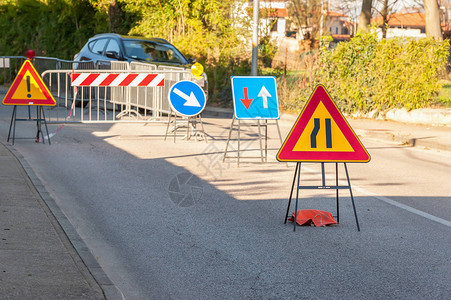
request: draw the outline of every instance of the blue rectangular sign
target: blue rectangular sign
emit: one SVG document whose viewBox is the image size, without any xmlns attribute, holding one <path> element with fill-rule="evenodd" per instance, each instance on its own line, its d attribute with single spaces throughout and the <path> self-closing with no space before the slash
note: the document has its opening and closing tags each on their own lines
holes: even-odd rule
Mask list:
<svg viewBox="0 0 451 300">
<path fill-rule="evenodd" d="M 234 114 L 236 119 L 280 119 L 279 106 L 277 93 L 276 80 L 275 76 L 231 76 L 232 83 Z"/>
</svg>

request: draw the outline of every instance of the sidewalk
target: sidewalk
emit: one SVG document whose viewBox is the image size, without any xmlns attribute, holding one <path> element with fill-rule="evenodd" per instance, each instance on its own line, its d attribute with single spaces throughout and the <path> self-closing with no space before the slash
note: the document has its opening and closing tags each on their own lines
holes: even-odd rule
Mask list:
<svg viewBox="0 0 451 300">
<path fill-rule="evenodd" d="M 0 272 L 0 294 L 2 299 L 105 299 L 104 292 L 107 297 L 111 291 L 108 287 L 108 280 L 99 282 L 101 272 L 96 273 L 97 282 L 74 248 L 73 244 L 81 247 L 83 244 L 72 228 L 73 232 L 64 231 L 50 210 L 43 198 L 51 199 L 49 194 L 42 195 L 44 190 L 37 177 L 30 181 L 30 177 L 36 177 L 25 171 L 28 166 L 18 153 L 14 154 L 0 141 L 0 259 L 1 263 Z M 86 253 L 84 259 L 90 266 L 90 270 L 101 270 L 94 258 L 90 262 L 85 258 L 90 256 Z M 22 165 L 16 157 L 22 160 Z M 57 218 L 60 222 L 65 219 Z"/>
</svg>

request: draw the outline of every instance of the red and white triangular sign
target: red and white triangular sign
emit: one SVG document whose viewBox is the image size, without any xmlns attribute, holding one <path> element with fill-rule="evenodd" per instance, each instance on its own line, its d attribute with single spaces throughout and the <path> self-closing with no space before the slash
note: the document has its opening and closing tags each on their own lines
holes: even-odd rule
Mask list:
<svg viewBox="0 0 451 300">
<path fill-rule="evenodd" d="M 371 158 L 369 154 L 356 135 L 327 92 L 323 85 L 318 85 L 310 97 L 278 152 L 277 156 L 277 160 L 281 161 L 306 162 L 369 162 Z"/>
<path fill-rule="evenodd" d="M 29 60 L 26 60 L 20 69 L 16 77 L 2 102 L 5 105 L 37 105 L 52 106 L 56 105 L 56 102 L 43 81 Z"/>
</svg>

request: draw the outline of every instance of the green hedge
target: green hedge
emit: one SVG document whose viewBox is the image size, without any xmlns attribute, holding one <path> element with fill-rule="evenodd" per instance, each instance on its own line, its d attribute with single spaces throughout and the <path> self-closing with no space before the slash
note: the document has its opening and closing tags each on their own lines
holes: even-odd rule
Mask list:
<svg viewBox="0 0 451 300">
<path fill-rule="evenodd" d="M 375 33 L 358 34 L 348 42 L 341 43 L 334 49 L 321 51 L 319 57 L 318 64 L 311 82 L 312 84 L 321 83 L 325 85 L 332 97 L 343 110 L 349 112 L 379 110 L 401 107 L 412 109 L 428 106 L 440 90 L 439 76 L 447 61 L 449 46 L 449 40 L 437 41 L 433 39 L 388 39 L 378 40 Z"/>
</svg>

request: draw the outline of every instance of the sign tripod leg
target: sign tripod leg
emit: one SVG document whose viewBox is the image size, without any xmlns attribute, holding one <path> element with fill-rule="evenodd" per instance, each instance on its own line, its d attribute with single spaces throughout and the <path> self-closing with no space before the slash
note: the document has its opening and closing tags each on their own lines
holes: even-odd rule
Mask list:
<svg viewBox="0 0 451 300">
<path fill-rule="evenodd" d="M 166 141 L 168 133 L 171 120 L 172 112 L 172 111 L 168 114 L 168 118 L 166 130 L 164 140 Z"/>
<path fill-rule="evenodd" d="M 350 194 L 351 199 L 354 212 L 354 214 L 358 231 L 360 231 L 360 229 L 357 214 L 354 200 L 351 186 L 346 163 L 344 163 L 345 170 Z"/>
<path fill-rule="evenodd" d="M 228 138 L 226 143 L 226 147 L 224 153 L 223 162 L 224 164 L 227 155 L 228 147 L 230 142 L 231 136 L 234 126 L 235 119 L 233 116 L 232 121 L 229 132 Z"/>
<path fill-rule="evenodd" d="M 42 113 L 44 123 L 47 135 L 47 138 L 48 140 L 50 146 L 51 144 L 48 128 L 45 116 L 44 110 L 42 106 L 40 106 L 40 109 Z M 45 138 L 43 136 L 43 143 Z"/>
<path fill-rule="evenodd" d="M 41 130 L 41 113 L 39 105 L 38 107 L 37 105 L 36 110 L 37 115 L 36 122 L 37 130 L 35 142 L 38 143 L 40 138 Z M 45 143 L 45 138 L 43 138 L 43 143 Z"/>
<path fill-rule="evenodd" d="M 285 218 L 284 223 L 285 225 L 287 222 L 287 221 L 289 214 L 289 210 L 291 205 L 292 197 L 293 192 L 296 180 L 296 178 L 297 172 L 299 167 L 300 169 L 300 162 L 297 162 L 293 178 L 291 190 L 288 204 Z"/>
<path fill-rule="evenodd" d="M 268 152 L 268 120 L 265 120 L 265 162 L 267 162 Z"/>
<path fill-rule="evenodd" d="M 336 217 L 337 219 L 337 223 L 339 223 L 339 191 L 340 190 L 336 189 L 336 209 L 337 213 Z M 338 163 L 335 163 L 336 171 L 336 186 L 338 186 Z"/>
<path fill-rule="evenodd" d="M 201 115 L 200 114 L 198 115 L 200 122 L 201 126 L 203 135 L 206 143 L 208 143 L 207 136 L 207 134 L 205 132 L 204 126 Z"/>
<path fill-rule="evenodd" d="M 176 142 L 177 126 L 177 117 L 173 111 L 171 110 L 169 114 L 168 115 L 168 120 L 165 135 L 164 140 L 166 141 L 169 130 L 169 126 L 170 126 L 173 115 L 174 113 L 174 129 L 173 127 L 174 135 L 174 143 Z"/>
<path fill-rule="evenodd" d="M 296 225 L 297 215 L 298 205 L 299 193 L 300 181 L 301 167 L 300 164 L 298 170 L 297 175 L 297 183 L 296 196 L 295 209 L 294 224 L 294 232 L 296 229 Z"/>
<path fill-rule="evenodd" d="M 238 119 L 238 145 L 237 160 L 237 165 L 239 168 L 240 154 L 240 131 L 241 133 L 240 124 L 240 119 Z"/>
<path fill-rule="evenodd" d="M 13 129 L 13 133 L 12 144 L 14 145 L 15 130 L 16 116 L 17 105 L 14 105 L 14 106 L 11 118 L 9 131 L 7 141 L 8 143 L 10 139 L 11 129 Z"/>
<path fill-rule="evenodd" d="M 258 132 L 259 138 L 260 152 L 261 158 L 261 162 L 264 162 L 264 158 L 262 142 L 262 138 L 261 129 L 260 120 L 257 120 Z"/>
<path fill-rule="evenodd" d="M 43 106 L 37 106 L 37 117 L 36 119 L 37 123 L 37 127 L 36 142 L 39 142 L 41 134 L 42 136 L 42 141 L 44 145 L 45 143 L 45 137 L 42 133 L 42 122 L 43 120 L 44 124 L 46 130 L 47 138 L 50 146 L 51 144 L 48 129 L 44 111 L 42 107 Z"/>
</svg>

